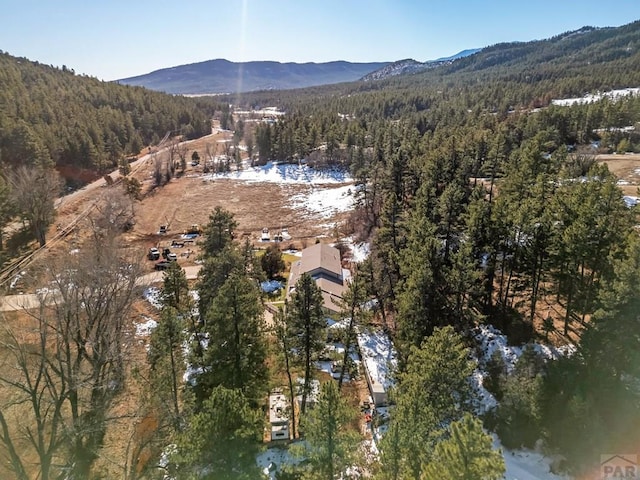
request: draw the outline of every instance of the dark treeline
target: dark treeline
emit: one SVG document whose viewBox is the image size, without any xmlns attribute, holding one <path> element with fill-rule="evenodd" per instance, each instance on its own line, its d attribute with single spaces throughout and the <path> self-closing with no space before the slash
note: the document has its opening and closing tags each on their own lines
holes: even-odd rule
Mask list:
<svg viewBox="0 0 640 480">
<path fill-rule="evenodd" d="M 209 99 L 193 99 L 174 96 L 97 80 L 86 76 L 76 75 L 64 65 L 61 69 L 1 53 L 0 58 L 0 147 L 2 162 L 11 165 L 52 163 L 59 167 L 83 168 L 99 173 L 114 167 L 124 156 L 138 154 L 144 146 L 156 143 L 168 132 L 188 138 L 194 138 L 210 132 L 210 119 L 217 105 Z"/>
</svg>

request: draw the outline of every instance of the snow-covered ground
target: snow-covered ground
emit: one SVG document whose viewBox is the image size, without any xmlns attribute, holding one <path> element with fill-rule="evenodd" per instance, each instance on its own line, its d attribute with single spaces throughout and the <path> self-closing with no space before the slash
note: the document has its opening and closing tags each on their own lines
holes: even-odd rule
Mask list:
<svg viewBox="0 0 640 480">
<path fill-rule="evenodd" d="M 499 351 L 509 372 L 513 370 L 518 359 L 522 353 L 524 347 L 508 345 L 507 337 L 499 330 L 491 325 L 481 325 L 476 327 L 474 337 L 479 347 L 481 355 L 478 359 L 479 367 L 483 369 L 495 351 Z M 536 343 L 532 343 L 531 346 L 545 359 L 556 359 L 567 355 L 571 355 L 575 350 L 575 346 L 569 345 L 557 348 L 553 346 Z"/>
<path fill-rule="evenodd" d="M 537 452 L 528 449 L 512 450 L 506 450 L 502 446 L 498 437 L 494 434 L 493 436 L 494 440 L 493 444 L 495 448 L 502 449 L 506 471 L 504 476 L 505 480 L 569 480 L 571 477 L 557 475 L 552 473 L 550 469 L 551 460 L 547 457 Z"/>
<path fill-rule="evenodd" d="M 478 398 L 477 413 L 482 414 L 496 407 L 497 402 L 491 393 L 484 388 L 483 382 L 487 375 L 485 368 L 495 351 L 499 351 L 508 372 L 513 370 L 518 359 L 523 351 L 523 347 L 508 345 L 507 337 L 499 330 L 491 325 L 481 325 L 475 328 L 474 338 L 478 346 L 479 357 L 474 359 L 478 366 L 474 371 L 470 380 Z M 531 346 L 545 359 L 555 359 L 567 355 L 572 355 L 576 348 L 571 345 L 558 348 L 533 342 Z"/>
<path fill-rule="evenodd" d="M 226 178 L 249 182 L 266 182 L 282 184 L 332 184 L 351 183 L 353 180 L 347 171 L 342 169 L 315 169 L 303 164 L 293 164 L 273 162 L 268 162 L 266 165 L 257 167 L 247 167 L 240 171 L 235 171 L 205 175 L 204 179 Z"/>
<path fill-rule="evenodd" d="M 299 209 L 303 209 L 321 218 L 330 218 L 337 213 L 353 210 L 354 206 L 352 193 L 353 189 L 353 185 L 348 185 L 335 188 L 312 188 L 309 192 L 293 195 L 290 200 L 293 207 Z"/>
<path fill-rule="evenodd" d="M 496 407 L 498 403 L 490 392 L 483 387 L 483 380 L 488 375 L 484 369 L 494 352 L 500 352 L 508 371 L 512 371 L 518 359 L 524 350 L 524 346 L 508 346 L 507 338 L 501 331 L 490 325 L 477 326 L 474 337 L 479 347 L 479 358 L 474 358 L 478 365 L 472 375 L 471 382 L 478 398 L 477 413 L 482 414 Z M 540 453 L 526 449 L 512 450 L 506 450 L 500 443 L 498 437 L 494 435 L 494 447 L 502 449 L 505 461 L 506 471 L 505 480 L 561 480 L 570 478 L 550 473 L 550 459 Z M 553 359 L 572 354 L 576 348 L 570 345 L 558 348 L 552 346 L 535 343 L 531 346 L 545 359 Z"/>
<path fill-rule="evenodd" d="M 347 244 L 350 248 L 351 252 L 351 258 L 353 262 L 359 263 L 365 260 L 369 256 L 370 252 L 370 244 L 366 242 L 355 242 L 353 237 L 347 237 L 342 240 L 342 242 Z"/>
<path fill-rule="evenodd" d="M 346 170 L 337 168 L 317 169 L 304 164 L 294 164 L 270 162 L 263 166 L 255 167 L 246 166 L 243 170 L 204 175 L 204 180 L 213 180 L 217 178 L 224 178 L 253 183 L 263 182 L 274 183 L 284 186 L 289 185 L 309 185 L 308 191 L 291 196 L 290 201 L 292 206 L 318 218 L 330 218 L 337 213 L 349 211 L 354 208 L 353 193 L 355 189 L 352 178 Z"/>
<path fill-rule="evenodd" d="M 159 288 L 155 287 L 148 287 L 143 291 L 143 296 L 151 305 L 160 310 L 162 306 L 160 299 L 161 292 Z"/>
<path fill-rule="evenodd" d="M 584 104 L 596 102 L 604 98 L 608 98 L 614 101 L 627 96 L 634 96 L 640 94 L 640 88 L 628 88 L 624 89 L 621 89 L 604 92 L 597 92 L 593 94 L 588 94 L 579 98 L 555 99 L 551 101 L 551 105 L 564 106 L 571 106 L 577 104 Z"/>
<path fill-rule="evenodd" d="M 138 323 L 134 323 L 136 334 L 135 332 L 136 337 L 148 337 L 151 333 L 157 326 L 157 321 L 147 316 L 143 316 L 144 322 Z"/>
<path fill-rule="evenodd" d="M 522 353 L 524 347 L 509 346 L 506 337 L 497 329 L 489 325 L 478 327 L 475 338 L 479 345 L 482 354 L 480 359 L 475 359 L 478 363 L 478 367 L 474 372 L 471 379 L 472 383 L 476 388 L 476 392 L 481 398 L 480 414 L 497 405 L 496 401 L 491 394 L 482 387 L 482 379 L 487 375 L 483 369 L 491 355 L 496 351 L 500 352 L 508 369 L 512 370 L 517 360 Z M 502 447 L 498 439 L 494 434 L 494 447 L 502 449 L 504 455 L 506 469 L 505 480 L 565 480 L 571 477 L 560 476 L 550 473 L 550 467 L 551 459 L 537 452 L 525 449 L 517 450 L 507 450 Z M 363 358 L 372 375 L 387 388 L 391 383 L 391 372 L 395 364 L 395 354 L 390 339 L 381 332 L 371 332 L 358 334 L 358 340 Z M 573 353 L 574 348 L 570 347 L 557 348 L 545 345 L 533 344 L 534 348 L 545 358 L 549 359 Z M 384 433 L 384 428 L 372 432 L 377 442 Z M 386 409 L 380 409 L 382 414 L 387 414 Z"/>
</svg>

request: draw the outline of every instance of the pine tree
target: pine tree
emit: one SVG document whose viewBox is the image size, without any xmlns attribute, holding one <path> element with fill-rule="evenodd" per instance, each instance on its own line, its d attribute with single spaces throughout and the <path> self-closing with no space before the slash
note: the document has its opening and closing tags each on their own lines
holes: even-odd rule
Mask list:
<svg viewBox="0 0 640 480">
<path fill-rule="evenodd" d="M 296 283 L 287 311 L 287 318 L 288 334 L 293 349 L 296 353 L 296 361 L 304 370 L 304 382 L 302 390 L 301 413 L 306 413 L 306 402 L 311 389 L 313 363 L 324 346 L 324 335 L 326 324 L 322 310 L 323 300 L 321 290 L 309 274 L 303 273 Z"/>
<path fill-rule="evenodd" d="M 468 379 L 474 367 L 468 359 L 469 353 L 460 335 L 454 332 L 453 327 L 435 328 L 432 335 L 426 338 L 420 348 L 412 347 L 406 365 L 406 370 L 398 375 L 398 385 L 392 393 L 396 406 L 391 417 L 390 431 L 394 434 L 383 438 L 381 447 L 383 479 L 419 478 L 423 464 L 430 461 L 436 444 L 443 436 L 446 425 L 461 418 L 464 412 L 470 410 L 471 400 L 471 389 Z"/>
<path fill-rule="evenodd" d="M 416 208 L 412 214 L 407 245 L 401 252 L 401 272 L 403 279 L 397 301 L 398 321 L 398 345 L 401 361 L 405 362 L 411 346 L 419 346 L 425 337 L 430 336 L 435 327 L 443 326 L 448 323 L 450 313 L 444 293 L 445 287 L 441 273 L 443 272 L 442 259 L 440 254 L 441 242 L 436 236 L 436 227 L 429 219 L 423 205 Z"/>
<path fill-rule="evenodd" d="M 204 228 L 204 233 L 205 239 L 202 245 L 203 253 L 204 258 L 216 256 L 223 251 L 226 246 L 230 245 L 234 237 L 234 230 L 237 226 L 237 222 L 234 219 L 231 213 L 219 206 L 209 215 L 209 222 Z"/>
<path fill-rule="evenodd" d="M 171 419 L 170 423 L 176 431 L 180 429 L 181 420 L 180 395 L 183 374 L 185 370 L 185 365 L 183 353 L 184 327 L 182 319 L 177 310 L 169 306 L 164 306 L 158 324 L 151 335 L 148 356 L 150 367 L 150 385 L 155 394 L 152 400 L 162 409 L 157 417 L 162 418 L 167 414 Z"/>
<path fill-rule="evenodd" d="M 308 470 L 305 477 L 321 480 L 333 480 L 343 474 L 346 467 L 352 464 L 358 447 L 358 433 L 353 430 L 352 423 L 357 413 L 349 406 L 341 395 L 334 380 L 322 384 L 316 406 L 305 414 L 301 420 L 305 433 L 305 442 L 303 452 L 303 456 L 309 460 Z"/>
<path fill-rule="evenodd" d="M 197 288 L 199 296 L 198 306 L 201 322 L 206 322 L 207 313 L 213 300 L 217 295 L 219 290 L 229 277 L 233 274 L 240 274 L 243 270 L 243 259 L 237 249 L 232 245 L 228 245 L 219 255 L 204 258 L 204 263 L 200 271 Z"/>
<path fill-rule="evenodd" d="M 185 313 L 190 310 L 192 301 L 189 292 L 188 282 L 184 271 L 177 262 L 170 262 L 169 267 L 165 272 L 163 277 L 162 300 L 163 306 L 172 308 L 178 312 Z"/>
<path fill-rule="evenodd" d="M 505 463 L 501 452 L 492 448 L 492 437 L 484 432 L 481 421 L 467 412 L 460 421 L 452 422 L 448 429 L 451 437 L 439 442 L 435 449 L 432 460 L 424 468 L 421 475 L 421 480 L 439 480 L 444 478 L 452 480 L 498 480 L 502 478 L 505 472 Z"/>
<path fill-rule="evenodd" d="M 281 307 L 274 315 L 274 330 L 276 338 L 278 351 L 284 364 L 284 369 L 287 376 L 289 394 L 290 412 L 290 418 L 292 430 L 292 439 L 296 438 L 297 425 L 295 403 L 295 391 L 292 374 L 293 360 L 290 345 L 291 340 L 288 335 L 285 312 Z"/>
<path fill-rule="evenodd" d="M 260 264 L 268 279 L 272 279 L 285 269 L 285 263 L 281 252 L 277 245 L 270 245 L 260 259 Z"/>
<path fill-rule="evenodd" d="M 198 377 L 195 388 L 200 398 L 205 398 L 210 390 L 219 385 L 229 388 L 241 390 L 249 401 L 257 402 L 264 388 L 267 375 L 265 360 L 266 356 L 266 345 L 263 332 L 263 311 L 257 286 L 247 277 L 237 273 L 231 275 L 227 281 L 221 286 L 207 313 L 205 330 L 208 334 L 208 343 L 203 355 L 202 365 L 204 370 Z"/>
<path fill-rule="evenodd" d="M 240 390 L 218 386 L 212 390 L 211 394 L 203 403 L 201 410 L 190 418 L 187 429 L 178 437 L 176 452 L 171 459 L 176 464 L 178 479 L 204 478 L 212 478 L 226 480 L 252 480 L 260 477 L 255 458 L 262 432 L 262 421 L 260 413 L 251 407 L 248 401 Z"/>
<path fill-rule="evenodd" d="M 355 342 L 356 326 L 365 325 L 369 317 L 369 313 L 366 308 L 365 305 L 368 298 L 364 286 L 364 281 L 358 271 L 354 271 L 347 290 L 343 295 L 341 306 L 341 317 L 348 321 L 346 327 L 341 331 L 344 350 L 340 374 L 338 381 L 338 389 L 340 390 L 343 384 L 349 363 L 351 360 L 350 353 Z"/>
</svg>

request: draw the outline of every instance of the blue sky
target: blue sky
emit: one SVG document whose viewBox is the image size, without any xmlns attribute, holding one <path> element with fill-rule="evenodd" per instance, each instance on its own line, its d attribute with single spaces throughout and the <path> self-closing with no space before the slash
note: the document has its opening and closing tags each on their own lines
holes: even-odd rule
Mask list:
<svg viewBox="0 0 640 480">
<path fill-rule="evenodd" d="M 507 41 L 541 39 L 584 26 L 618 26 L 640 19 L 640 0 L 620 0 L 605 2 L 601 0 L 318 0 L 189 0 L 185 1 L 143 0 L 0 0 L 0 50 L 44 63 L 73 68 L 76 72 L 109 80 L 142 74 L 162 68 L 219 58 L 235 61 L 270 60 L 285 62 L 319 62 L 342 60 L 357 62 L 390 61 L 407 58 L 423 61 L 454 54 L 463 49 L 480 47 Z"/>
</svg>

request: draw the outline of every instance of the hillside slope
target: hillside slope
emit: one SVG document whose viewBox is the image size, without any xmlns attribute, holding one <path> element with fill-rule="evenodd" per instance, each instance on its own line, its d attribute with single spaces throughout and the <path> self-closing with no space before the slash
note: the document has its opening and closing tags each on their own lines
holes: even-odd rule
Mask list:
<svg viewBox="0 0 640 480">
<path fill-rule="evenodd" d="M 143 146 L 155 143 L 169 132 L 193 138 L 210 133 L 210 119 L 216 107 L 213 100 L 183 98 L 98 80 L 90 77 L 77 75 L 65 67 L 60 69 L 3 53 L 0 57 L 0 149 L 2 162 L 11 165 L 30 164 L 36 162 L 54 163 L 72 177 L 72 171 L 86 170 L 92 175 L 113 168 L 122 157 L 138 153 Z"/>
</svg>

